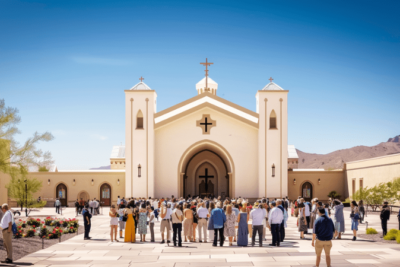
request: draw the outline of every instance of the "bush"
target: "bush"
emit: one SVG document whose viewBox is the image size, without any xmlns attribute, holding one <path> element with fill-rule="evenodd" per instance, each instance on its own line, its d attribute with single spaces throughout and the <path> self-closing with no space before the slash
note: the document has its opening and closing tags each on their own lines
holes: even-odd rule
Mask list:
<svg viewBox="0 0 400 267">
<path fill-rule="evenodd" d="M 400 234 L 398 234 L 396 240 L 399 245 L 400 243 Z"/>
<path fill-rule="evenodd" d="M 377 230 L 373 228 L 367 228 L 366 233 L 367 234 L 378 234 Z"/>
<path fill-rule="evenodd" d="M 328 195 L 328 197 L 332 198 L 333 199 L 340 199 L 341 195 L 339 194 L 335 191 L 331 191 Z"/>
<path fill-rule="evenodd" d="M 397 237 L 400 236 L 398 233 L 399 233 L 399 231 L 395 229 L 391 229 L 384 237 L 384 240 L 396 240 Z"/>
<path fill-rule="evenodd" d="M 36 228 L 40 226 L 41 222 L 40 223 L 40 219 L 36 219 L 36 220 L 32 218 L 29 218 L 27 222 L 27 225 L 31 226 L 32 228 Z"/>
</svg>

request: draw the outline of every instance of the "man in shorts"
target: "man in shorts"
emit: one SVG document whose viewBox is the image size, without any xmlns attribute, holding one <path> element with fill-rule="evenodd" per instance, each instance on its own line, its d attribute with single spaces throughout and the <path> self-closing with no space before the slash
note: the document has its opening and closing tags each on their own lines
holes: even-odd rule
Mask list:
<svg viewBox="0 0 400 267">
<path fill-rule="evenodd" d="M 164 234 L 165 231 L 167 231 L 167 243 L 168 243 L 172 242 L 170 241 L 171 221 L 171 216 L 172 212 L 170 207 L 167 207 L 167 203 L 164 201 L 161 206 L 161 213 L 160 215 L 162 220 L 160 224 L 160 230 L 162 238 L 161 244 L 165 243 Z"/>
<path fill-rule="evenodd" d="M 321 259 L 321 254 L 323 249 L 325 251 L 326 261 L 326 266 L 330 267 L 331 265 L 330 251 L 332 247 L 332 240 L 335 230 L 333 222 L 330 218 L 326 216 L 324 207 L 319 207 L 318 210 L 319 214 L 319 218 L 315 222 L 313 232 L 312 245 L 315 249 L 317 258 L 316 259 L 316 266 L 319 267 Z"/>
</svg>

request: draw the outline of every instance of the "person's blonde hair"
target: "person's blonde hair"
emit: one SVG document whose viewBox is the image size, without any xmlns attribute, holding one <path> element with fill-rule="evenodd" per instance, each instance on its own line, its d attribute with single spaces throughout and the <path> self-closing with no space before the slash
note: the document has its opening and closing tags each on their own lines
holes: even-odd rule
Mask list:
<svg viewBox="0 0 400 267">
<path fill-rule="evenodd" d="M 228 204 L 226 207 L 226 215 L 231 215 L 232 213 L 232 205 Z"/>
</svg>

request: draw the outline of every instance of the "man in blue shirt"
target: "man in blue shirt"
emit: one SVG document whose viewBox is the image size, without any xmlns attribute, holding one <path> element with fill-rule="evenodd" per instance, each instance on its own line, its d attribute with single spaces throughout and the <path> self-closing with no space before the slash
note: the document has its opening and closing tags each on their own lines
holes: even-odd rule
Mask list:
<svg viewBox="0 0 400 267">
<path fill-rule="evenodd" d="M 326 263 L 328 267 L 332 266 L 331 265 L 330 251 L 332 247 L 332 241 L 333 235 L 335 230 L 333 222 L 325 213 L 325 209 L 321 206 L 318 210 L 320 216 L 315 222 L 313 231 L 312 246 L 315 247 L 316 255 L 317 255 L 316 264 L 317 267 L 320 265 L 322 249 L 325 251 L 326 259 Z"/>
<path fill-rule="evenodd" d="M 217 208 L 216 208 L 211 211 L 211 219 L 213 223 L 214 235 L 214 239 L 213 246 L 217 247 L 218 234 L 219 232 L 220 246 L 222 247 L 224 243 L 224 224 L 226 220 L 226 216 L 224 212 L 221 207 L 221 202 L 217 202 Z"/>
<path fill-rule="evenodd" d="M 89 205 L 90 204 L 86 203 L 84 209 L 83 208 L 82 213 L 84 221 L 84 240 L 89 240 L 92 238 L 88 236 L 90 235 L 89 234 L 91 226 L 91 220 L 92 216 L 89 211 Z"/>
</svg>

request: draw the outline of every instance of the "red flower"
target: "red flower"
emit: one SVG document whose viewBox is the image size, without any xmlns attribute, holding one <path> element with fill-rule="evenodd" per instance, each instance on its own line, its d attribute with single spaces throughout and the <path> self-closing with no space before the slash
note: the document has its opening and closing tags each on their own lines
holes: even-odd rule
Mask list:
<svg viewBox="0 0 400 267">
<path fill-rule="evenodd" d="M 37 230 L 33 230 L 34 234 L 36 231 Z"/>
<path fill-rule="evenodd" d="M 22 221 L 20 218 L 19 221 Z"/>
<path fill-rule="evenodd" d="M 43 228 L 46 228 L 46 226 L 43 226 Z"/>
<path fill-rule="evenodd" d="M 37 219 L 38 222 L 40 222 L 40 219 Z"/>
<path fill-rule="evenodd" d="M 23 232 L 21 231 L 23 230 L 19 230 L 19 233 Z"/>
<path fill-rule="evenodd" d="M 56 233 L 55 229 L 54 231 L 53 229 L 53 233 Z"/>
</svg>

